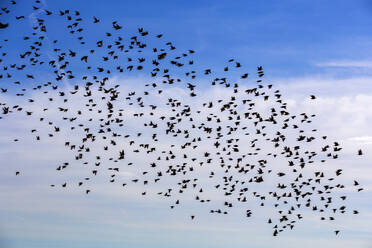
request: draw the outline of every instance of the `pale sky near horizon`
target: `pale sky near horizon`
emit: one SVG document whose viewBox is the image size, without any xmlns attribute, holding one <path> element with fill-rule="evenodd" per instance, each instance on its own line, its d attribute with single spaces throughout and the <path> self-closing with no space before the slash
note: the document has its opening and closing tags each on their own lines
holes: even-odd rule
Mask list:
<svg viewBox="0 0 372 248">
<path fill-rule="evenodd" d="M 106 181 L 109 174 L 98 178 L 88 196 L 79 188 L 68 185 L 67 190 L 60 187 L 50 188 L 50 184 L 60 185 L 67 180 L 76 180 L 87 175 L 85 168 L 75 166 L 63 173 L 56 173 L 56 166 L 72 158 L 73 153 L 64 147 L 66 137 L 74 139 L 65 123 L 57 120 L 58 112 L 49 113 L 52 120 L 63 129 L 55 138 L 36 142 L 29 129 L 40 128 L 40 135 L 46 136 L 50 130 L 40 125 L 37 119 L 25 119 L 23 115 L 13 115 L 0 120 L 0 248 L 101 248 L 131 247 L 135 248 L 192 247 L 209 248 L 230 247 L 234 248 L 247 247 L 257 248 L 282 247 L 372 248 L 372 120 L 372 3 L 366 0 L 348 1 L 290 1 L 156 1 L 42 0 L 42 8 L 54 12 L 50 17 L 31 8 L 34 4 L 27 1 L 17 0 L 16 6 L 0 0 L 0 7 L 8 7 L 12 13 L 0 15 L 0 22 L 10 24 L 8 28 L 0 31 L 1 51 L 16 54 L 27 48 L 22 38 L 31 32 L 36 17 L 49 20 L 46 44 L 57 38 L 63 50 L 70 44 L 62 31 L 57 16 L 59 10 L 79 10 L 89 32 L 83 35 L 93 44 L 111 28 L 112 21 L 117 21 L 128 36 L 136 33 L 138 27 L 142 27 L 152 35 L 162 33 L 166 41 L 171 41 L 180 51 L 195 50 L 194 58 L 196 69 L 217 68 L 222 69 L 230 58 L 236 59 L 250 75 L 255 75 L 257 66 L 264 66 L 264 84 L 272 84 L 281 91 L 282 99 L 288 103 L 289 110 L 296 113 L 313 113 L 317 115 L 311 126 L 332 140 L 339 141 L 343 149 L 338 160 L 330 162 L 324 170 L 332 174 L 338 168 L 343 168 L 340 182 L 350 186 L 356 178 L 364 189 L 360 194 L 347 188 L 348 199 L 346 203 L 350 211 L 358 209 L 359 215 L 341 215 L 334 221 L 322 221 L 310 211 L 304 212 L 304 219 L 292 230 L 281 233 L 279 237 L 272 237 L 272 227 L 266 224 L 267 218 L 274 211 L 269 205 L 261 209 L 256 202 L 250 203 L 254 213 L 251 218 L 245 218 L 245 208 L 238 204 L 228 215 L 209 215 L 209 209 L 193 200 L 193 195 L 186 195 L 177 209 L 169 209 L 172 199 L 166 200 L 155 195 L 165 184 L 149 189 L 145 197 L 141 196 L 142 188 L 133 184 L 125 189 Z M 171 96 L 199 107 L 204 101 L 226 97 L 223 89 L 213 89 L 202 79 L 197 88 L 199 99 L 190 100 L 185 89 L 177 86 L 164 91 L 165 97 L 150 99 L 159 103 Z M 113 73 L 110 82 L 121 85 L 122 91 L 141 90 L 149 79 L 148 74 L 134 72 L 123 75 Z M 0 103 L 7 102 L 10 106 L 18 104 L 20 98 L 10 95 L 16 92 L 15 80 L 3 77 L 0 82 L 2 88 L 8 87 L 8 94 L 0 94 Z M 27 106 L 27 98 L 38 99 L 29 109 L 33 110 L 42 106 L 59 106 L 63 102 L 50 103 L 42 91 L 30 93 L 21 104 Z M 121 172 L 120 176 L 128 181 L 136 177 L 151 159 L 139 156 L 134 162 L 139 166 Z M 47 71 L 34 69 L 29 71 L 45 81 L 51 80 Z M 68 105 L 76 111 L 84 104 L 77 96 Z M 217 200 L 210 206 L 218 208 L 222 197 L 212 190 L 210 198 Z M 126 124 L 129 130 L 137 130 L 136 121 L 130 118 Z M 3 63 L 15 64 L 19 57 L 3 58 Z M 59 90 L 72 90 L 72 85 L 62 82 Z M 17 27 L 15 16 L 25 15 L 25 19 Z M 93 26 L 93 15 L 101 20 L 99 25 Z M 201 175 L 208 177 L 209 170 L 200 170 Z M 196 213 L 196 221 L 190 221 L 190 213 Z M 363 149 L 364 156 L 357 156 L 358 149 Z M 175 141 L 169 138 L 163 145 L 168 145 Z M 256 81 L 250 80 L 244 87 L 248 87 Z M 261 189 L 270 192 L 270 184 Z M 22 86 L 31 90 L 31 86 L 26 83 Z M 316 100 L 310 100 L 310 95 L 316 95 Z M 21 175 L 15 177 L 15 171 L 21 171 Z M 337 237 L 334 233 L 336 229 L 341 231 Z M 89 49 L 76 52 L 89 53 Z M 18 143 L 12 139 L 21 137 Z M 72 68 L 80 69 L 75 65 L 71 64 Z"/>
</svg>

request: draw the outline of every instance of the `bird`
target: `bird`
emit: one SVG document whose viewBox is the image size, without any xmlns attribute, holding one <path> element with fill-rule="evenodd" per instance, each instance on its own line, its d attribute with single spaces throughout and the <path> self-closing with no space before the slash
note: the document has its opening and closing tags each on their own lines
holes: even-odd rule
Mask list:
<svg viewBox="0 0 372 248">
<path fill-rule="evenodd" d="M 4 23 L 0 22 L 0 29 L 4 29 L 8 27 L 9 25 L 9 23 Z"/>
</svg>

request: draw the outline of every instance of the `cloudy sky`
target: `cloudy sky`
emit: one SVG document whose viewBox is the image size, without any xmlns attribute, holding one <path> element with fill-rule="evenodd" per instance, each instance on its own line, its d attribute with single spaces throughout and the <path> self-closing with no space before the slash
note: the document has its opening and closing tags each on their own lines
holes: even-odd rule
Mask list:
<svg viewBox="0 0 372 248">
<path fill-rule="evenodd" d="M 350 186 L 356 178 L 365 190 L 357 193 L 351 188 L 339 193 L 348 195 L 347 207 L 360 210 L 358 215 L 345 214 L 333 221 L 320 221 L 320 216 L 305 211 L 303 220 L 291 231 L 285 231 L 278 237 L 272 237 L 272 227 L 265 223 L 274 210 L 268 205 L 262 208 L 252 201 L 253 217 L 245 218 L 245 207 L 238 205 L 227 215 L 210 215 L 208 208 L 193 200 L 193 194 L 184 196 L 178 208 L 170 210 L 173 199 L 160 198 L 156 194 L 173 181 L 146 188 L 148 195 L 142 196 L 143 187 L 129 184 L 125 191 L 120 185 L 108 183 L 108 172 L 89 185 L 92 192 L 86 195 L 83 189 L 75 186 L 60 187 L 63 182 L 74 182 L 89 175 L 82 166 L 73 166 L 73 153 L 64 146 L 65 141 L 79 139 L 79 133 L 69 130 L 70 124 L 60 120 L 60 113 L 51 110 L 61 106 L 62 101 L 48 102 L 48 97 L 57 97 L 58 91 L 47 96 L 40 91 L 32 91 L 31 83 L 22 85 L 31 93 L 21 100 L 14 95 L 17 91 L 13 83 L 16 79 L 1 79 L 1 88 L 8 88 L 8 94 L 0 94 L 0 102 L 11 106 L 19 104 L 32 111 L 42 108 L 51 108 L 48 117 L 54 123 L 50 127 L 40 124 L 38 119 L 43 113 L 26 120 L 23 114 L 7 116 L 0 120 L 0 247 L 20 248 L 25 247 L 75 247 L 133 247 L 137 248 L 170 247 L 289 247 L 349 247 L 372 248 L 372 166 L 372 33 L 372 4 L 369 0 L 347 1 L 232 1 L 108 1 L 44 0 L 37 6 L 54 12 L 48 19 L 40 10 L 31 9 L 35 4 L 20 0 L 13 6 L 3 0 L 0 7 L 10 7 L 12 13 L 0 15 L 0 22 L 10 24 L 8 29 L 0 30 L 2 53 L 17 54 L 26 48 L 23 37 L 33 32 L 32 27 L 38 18 L 49 20 L 46 44 L 57 38 L 61 43 L 61 48 L 66 49 L 74 46 L 61 30 L 62 25 L 54 15 L 60 10 L 79 10 L 85 23 L 87 43 L 95 44 L 111 26 L 111 21 L 117 21 L 129 37 L 141 27 L 153 34 L 161 34 L 181 51 L 194 50 L 195 70 L 224 68 L 228 59 L 235 58 L 250 75 L 255 75 L 257 66 L 264 66 L 266 84 L 272 84 L 281 91 L 282 99 L 288 103 L 288 112 L 317 114 L 310 129 L 317 129 L 320 134 L 328 136 L 331 141 L 338 141 L 343 148 L 337 160 L 329 162 L 323 170 L 330 173 L 339 168 L 344 169 L 339 181 Z M 220 99 L 228 99 L 231 93 L 222 88 L 211 88 L 205 79 L 201 79 L 197 86 L 198 98 L 190 99 L 187 90 L 178 86 L 164 89 L 164 96 L 148 98 L 155 104 L 164 105 L 169 97 L 179 99 L 197 109 L 205 102 Z M 112 85 L 119 84 L 122 92 L 142 90 L 149 79 L 144 73 L 133 72 L 125 75 L 112 75 L 109 80 Z M 136 166 L 121 170 L 120 177 L 129 182 L 143 171 L 153 158 L 134 156 L 129 158 Z M 72 110 L 77 111 L 85 104 L 79 92 L 67 105 Z M 50 73 L 44 69 L 27 71 L 37 76 L 41 83 L 51 80 Z M 134 133 L 141 131 L 135 118 L 128 118 L 125 128 Z M 208 197 L 216 201 L 210 206 L 218 208 L 222 201 L 218 193 L 210 190 Z M 198 175 L 203 184 L 214 183 L 207 180 L 210 169 L 201 169 Z M 67 161 L 72 163 L 71 168 L 62 173 L 56 172 L 56 167 Z M 163 147 L 183 142 L 175 139 L 163 137 Z M 54 125 L 62 128 L 52 139 L 47 137 Z M 59 88 L 64 91 L 72 90 L 74 85 L 64 81 Z M 2 63 L 18 63 L 19 57 L 4 57 Z M 37 143 L 30 129 L 37 129 L 43 139 Z M 125 113 L 135 114 L 140 108 L 126 106 Z M 25 15 L 25 20 L 16 25 L 15 16 Z M 101 20 L 100 25 L 92 25 L 93 15 Z M 256 81 L 252 79 L 242 86 L 248 88 Z M 270 191 L 270 183 L 257 190 Z M 38 99 L 34 104 L 27 103 L 27 98 Z M 86 124 L 88 118 L 83 115 L 80 121 Z M 189 214 L 194 214 L 198 217 L 191 222 Z M 363 150 L 364 156 L 356 156 L 359 149 Z M 167 115 L 167 110 L 159 109 L 159 113 Z M 104 145 L 97 142 L 95 150 Z M 316 100 L 310 100 L 310 95 L 316 95 Z M 15 177 L 15 171 L 21 171 L 21 175 Z M 341 231 L 337 237 L 334 233 L 336 229 Z M 78 65 L 71 64 L 72 68 L 79 69 Z M 10 43 L 4 43 L 2 39 L 9 39 Z M 59 185 L 52 189 L 49 184 Z M 98 101 L 102 96 L 94 95 Z M 269 151 L 271 147 L 262 145 Z"/>
</svg>

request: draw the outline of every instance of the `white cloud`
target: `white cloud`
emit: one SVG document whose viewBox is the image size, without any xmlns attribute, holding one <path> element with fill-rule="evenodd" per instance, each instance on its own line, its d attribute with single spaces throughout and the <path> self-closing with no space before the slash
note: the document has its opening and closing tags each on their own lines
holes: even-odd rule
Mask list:
<svg viewBox="0 0 372 248">
<path fill-rule="evenodd" d="M 359 136 L 357 137 L 352 137 L 348 139 L 352 142 L 354 142 L 362 144 L 372 144 L 372 136 Z"/>
<path fill-rule="evenodd" d="M 73 154 L 63 148 L 66 137 L 73 142 L 80 140 L 80 132 L 70 132 L 69 127 L 75 124 L 58 120 L 60 113 L 52 108 L 63 104 L 57 99 L 51 106 L 46 98 L 36 93 L 31 98 L 37 99 L 36 103 L 28 108 L 38 113 L 37 108 L 49 105 L 48 116 L 54 124 L 47 128 L 42 128 L 37 117 L 25 123 L 23 115 L 18 116 L 10 116 L 1 120 L 1 150 L 3 155 L 0 161 L 4 166 L 0 174 L 3 186 L 0 197 L 5 200 L 1 208 L 4 215 L 0 215 L 1 223 L 8 223 L 15 236 L 16 230 L 23 230 L 19 235 L 23 235 L 39 223 L 44 224 L 30 235 L 36 237 L 41 232 L 47 236 L 49 227 L 59 223 L 59 232 L 65 233 L 67 239 L 80 239 L 68 229 L 78 219 L 83 220 L 83 226 L 88 227 L 92 224 L 102 223 L 108 229 L 100 231 L 109 238 L 117 237 L 119 231 L 114 231 L 115 235 L 109 235 L 113 230 L 122 229 L 140 228 L 146 225 L 154 237 L 162 230 L 171 230 L 177 235 L 187 232 L 192 235 L 198 232 L 214 234 L 224 231 L 244 232 L 247 228 L 257 235 L 257 240 L 265 240 L 270 231 L 265 227 L 257 231 L 256 225 L 261 226 L 262 219 L 267 217 L 267 212 L 259 209 L 255 201 L 249 201 L 249 208 L 254 209 L 255 223 L 250 226 L 243 224 L 244 206 L 237 205 L 229 216 L 220 218 L 207 215 L 208 208 L 193 202 L 194 194 L 190 193 L 181 198 L 183 205 L 173 212 L 169 212 L 169 205 L 177 199 L 177 195 L 164 200 L 155 196 L 157 192 L 177 183 L 177 178 L 170 178 L 145 189 L 150 196 L 140 197 L 144 187 L 137 185 L 128 186 L 126 192 L 119 186 L 108 183 L 106 179 L 111 174 L 104 172 L 98 175 L 94 183 L 86 182 L 92 189 L 92 193 L 88 196 L 81 190 L 69 185 L 67 192 L 58 187 L 53 191 L 49 188 L 42 190 L 43 184 L 48 187 L 47 181 L 62 183 L 66 180 L 77 181 L 90 174 L 91 167 L 86 168 L 72 162 L 68 170 L 56 175 L 55 167 Z M 362 178 L 363 182 L 365 200 L 351 193 L 350 197 L 357 200 L 350 205 L 367 205 L 364 210 L 371 211 L 366 200 L 371 194 L 369 188 L 372 184 L 369 176 L 372 172 L 369 163 L 372 157 L 369 151 L 372 134 L 370 130 L 372 94 L 364 89 L 371 80 L 370 78 L 347 80 L 303 78 L 278 81 L 277 87 L 281 89 L 284 98 L 288 103 L 288 111 L 298 113 L 307 112 L 316 113 L 317 117 L 308 129 L 315 128 L 320 132 L 329 136 L 331 140 L 340 141 L 343 149 L 338 160 L 330 162 L 323 170 L 331 174 L 338 166 L 345 169 L 340 181 L 350 184 L 354 178 Z M 152 141 L 146 136 L 152 133 L 140 125 L 133 113 L 140 111 L 149 114 L 149 109 L 122 104 L 126 115 L 125 129 L 121 130 L 135 135 L 138 129 L 145 133 L 133 147 L 129 146 L 125 140 L 119 147 L 109 151 L 107 157 L 115 155 L 119 149 L 128 150 L 128 157 L 136 166 L 120 168 L 120 180 L 130 180 L 145 170 L 149 170 L 148 165 L 157 154 L 142 156 L 136 156 L 130 152 L 138 144 Z M 180 100 L 184 104 L 190 104 L 194 111 L 201 110 L 200 114 L 194 118 L 196 123 L 202 122 L 208 114 L 218 112 L 217 107 L 209 110 L 200 107 L 204 102 L 208 103 L 212 99 L 230 99 L 230 91 L 220 88 L 201 91 L 198 98 L 190 99 L 187 92 L 179 87 L 173 90 L 165 89 L 163 97 L 150 96 L 147 101 L 156 103 L 159 107 L 154 113 L 154 117 L 169 116 L 173 113 L 164 105 L 170 97 Z M 285 243 L 289 240 L 295 242 L 307 239 L 303 236 L 295 237 L 300 233 L 317 233 L 316 226 L 324 227 L 319 220 L 308 220 L 317 224 L 312 226 L 300 225 L 300 231 L 287 232 L 282 239 L 271 241 Z M 353 225 L 353 218 L 344 224 L 353 227 L 346 239 L 335 243 L 329 241 L 328 247 L 344 247 L 340 244 L 356 242 L 357 238 L 351 233 L 361 231 L 357 225 Z M 211 166 L 195 167 L 197 172 L 189 176 L 206 177 L 200 185 L 214 185 L 217 181 L 208 179 L 209 172 L 215 168 Z M 181 140 L 160 134 L 162 144 L 156 145 L 159 153 L 168 148 L 172 144 L 179 145 Z M 69 112 L 75 113 L 86 102 L 78 95 L 68 104 Z M 199 158 L 209 144 L 207 139 L 200 150 L 175 151 L 178 157 L 184 152 Z M 37 145 L 28 130 L 30 126 L 37 127 L 44 143 Z M 222 207 L 218 204 L 225 198 L 217 192 L 210 190 L 206 197 L 217 200 L 210 207 Z M 88 118 L 101 118 L 96 112 L 85 112 L 77 122 L 89 125 Z M 123 96 L 131 91 L 133 82 L 116 79 L 123 86 L 121 90 Z M 198 224 L 188 225 L 190 211 L 199 213 Z M 50 139 L 44 136 L 53 131 L 53 125 L 61 126 L 61 133 Z M 99 150 L 105 145 L 105 141 L 101 140 L 94 144 L 90 144 L 92 151 Z M 357 222 L 364 228 L 371 220 L 371 215 L 366 215 Z M 259 188 L 254 185 L 249 186 L 251 191 L 258 190 L 268 191 L 272 186 L 269 181 L 268 186 Z M 20 144 L 8 144 L 15 134 L 23 138 Z M 31 216 L 39 216 L 48 211 L 56 216 L 47 216 L 40 220 L 36 220 Z M 308 240 L 309 246 L 328 242 L 328 237 L 321 241 Z M 13 178 L 14 167 L 22 169 L 22 176 Z M 365 153 L 364 157 L 356 157 L 356 151 L 361 147 Z M 277 170 L 289 170 L 280 162 L 276 162 Z M 265 112 L 266 107 L 261 101 L 256 108 Z M 17 100 L 9 98 L 0 101 L 15 104 Z M 310 100 L 309 96 L 315 92 L 319 93 L 316 100 Z M 241 238 L 236 241 L 239 245 L 248 244 L 246 240 Z M 60 223 L 58 218 L 64 218 L 71 223 Z M 103 163 L 102 168 L 112 167 L 113 163 L 109 164 Z M 29 226 L 22 224 L 25 220 L 35 224 Z M 353 91 L 341 90 L 344 86 L 351 87 Z M 137 227 L 121 222 L 139 223 Z M 75 231 L 80 234 L 84 233 L 79 226 Z M 294 134 L 288 133 L 288 139 L 294 138 Z M 95 159 L 88 156 L 89 165 Z M 135 86 L 140 83 L 142 79 L 136 79 Z M 263 149 L 270 151 L 271 147 L 266 145 Z M 174 163 L 182 163 L 182 159 L 176 159 Z M 187 127 L 188 123 L 182 124 L 178 128 Z M 96 102 L 103 107 L 106 102 Z M 195 130 L 195 135 L 200 135 L 201 131 Z M 96 233 L 91 228 L 87 233 Z M 221 242 L 227 237 L 221 235 Z M 305 173 L 313 173 L 311 168 Z M 149 179 L 155 171 L 150 171 Z M 212 224 L 215 228 L 206 228 Z M 358 241 L 363 246 L 365 241 Z M 329 236 L 333 235 L 331 227 Z M 5 157 L 13 153 L 13 157 Z M 181 221 L 187 222 L 180 226 Z M 22 221 L 16 216 L 22 216 Z M 270 210 L 269 205 L 265 210 Z M 223 230 L 219 226 L 224 225 Z"/>
<path fill-rule="evenodd" d="M 323 67 L 331 67 L 350 68 L 372 68 L 372 61 L 370 60 L 341 60 L 337 61 L 332 61 L 316 63 L 316 66 Z"/>
</svg>

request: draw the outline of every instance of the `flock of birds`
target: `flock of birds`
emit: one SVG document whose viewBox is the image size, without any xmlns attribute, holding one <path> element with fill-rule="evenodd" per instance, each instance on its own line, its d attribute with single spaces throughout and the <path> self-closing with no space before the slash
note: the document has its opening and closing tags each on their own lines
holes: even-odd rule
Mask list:
<svg viewBox="0 0 372 248">
<path fill-rule="evenodd" d="M 114 20 L 99 37 L 100 30 L 104 28 L 103 20 L 97 17 L 83 18 L 78 10 L 48 10 L 37 0 L 33 4 L 30 15 L 14 15 L 18 4 L 11 0 L 9 6 L 1 8 L 0 23 L 0 32 L 8 31 L 21 23 L 31 21 L 33 25 L 30 33 L 22 38 L 24 43 L 13 57 L 5 52 L 10 41 L 3 39 L 0 45 L 0 79 L 4 82 L 1 86 L 1 94 L 12 95 L 13 99 L 22 99 L 14 106 L 1 102 L 1 120 L 7 119 L 9 115 L 21 115 L 31 119 L 39 114 L 40 129 L 30 129 L 37 142 L 45 138 L 53 139 L 64 127 L 78 133 L 76 142 L 66 136 L 65 147 L 73 153 L 72 162 L 65 161 L 55 169 L 60 172 L 81 164 L 92 175 L 76 182 L 49 185 L 53 187 L 85 187 L 85 195 L 95 191 L 85 185 L 88 180 L 92 181 L 103 169 L 112 172 L 108 181 L 126 189 L 128 184 L 141 184 L 144 188 L 162 181 L 168 188 L 157 194 L 163 198 L 177 197 L 170 207 L 174 208 L 182 202 L 182 195 L 189 191 L 196 201 L 207 204 L 212 201 L 205 193 L 210 187 L 217 191 L 225 200 L 220 208 L 208 210 L 212 214 L 228 214 L 236 204 L 250 205 L 255 199 L 260 206 L 272 203 L 277 215 L 266 220 L 273 226 L 274 237 L 284 230 L 292 229 L 303 217 L 303 211 L 311 210 L 323 220 L 333 221 L 336 215 L 348 212 L 358 214 L 358 210 L 349 210 L 344 203 L 346 195 L 337 196 L 337 191 L 347 187 L 336 180 L 344 170 L 338 169 L 330 176 L 320 168 L 326 161 L 338 158 L 338 153 L 342 148 L 337 141 L 328 141 L 327 136 L 318 134 L 318 130 L 310 128 L 315 115 L 306 113 L 295 114 L 288 112 L 287 104 L 281 97 L 281 92 L 272 85 L 263 83 L 264 70 L 261 66 L 257 67 L 255 83 L 246 83 L 250 74 L 242 71 L 243 65 L 234 59 L 229 59 L 225 67 L 219 71 L 208 68 L 201 70 L 194 65 L 194 50 L 178 51 L 173 43 L 164 41 L 162 34 L 153 34 L 140 27 L 137 33 L 130 36 L 123 26 Z M 113 85 L 113 78 L 118 75 L 130 75 L 137 72 L 148 77 L 149 83 L 143 86 L 145 91 L 139 86 L 132 90 L 121 90 L 122 84 Z M 138 171 L 138 177 L 125 182 L 117 176 L 128 167 L 136 168 L 136 159 L 151 158 L 146 170 Z M 205 101 L 198 89 L 215 87 L 224 91 L 223 99 L 212 99 Z M 39 98 L 31 98 L 30 90 L 48 97 L 49 106 L 37 105 Z M 282 180 L 267 191 L 251 191 L 261 184 L 270 183 L 276 180 Z M 57 32 L 48 28 L 48 22 L 50 18 L 61 23 Z M 67 107 L 73 98 L 83 102 L 77 111 Z M 177 100 L 177 94 L 167 94 L 174 89 L 181 89 L 188 94 Z M 56 115 L 67 125 L 58 126 L 50 118 Z M 52 129 L 47 137 L 41 137 L 40 130 Z M 63 33 L 62 38 L 54 40 L 50 38 L 55 33 Z M 358 192 L 363 190 L 355 180 L 352 186 Z M 84 23 L 98 31 L 87 32 Z M 254 213 L 248 207 L 245 214 L 248 218 Z M 135 122 L 134 128 L 126 126 L 130 120 Z M 206 179 L 214 179 L 214 184 L 205 184 Z M 93 152 L 94 163 L 86 159 Z M 55 109 L 50 109 L 57 100 L 60 105 Z M 63 40 L 78 47 L 63 45 Z M 312 95 L 309 100 L 316 101 L 316 97 Z M 198 83 L 198 79 L 211 85 Z M 207 176 L 198 171 L 208 171 Z M 196 219 L 195 214 L 191 214 L 191 219 Z M 363 155 L 360 149 L 356 155 Z M 152 46 L 152 41 L 160 46 Z M 23 175 L 18 170 L 15 175 Z M 334 230 L 337 236 L 340 230 Z"/>
</svg>

